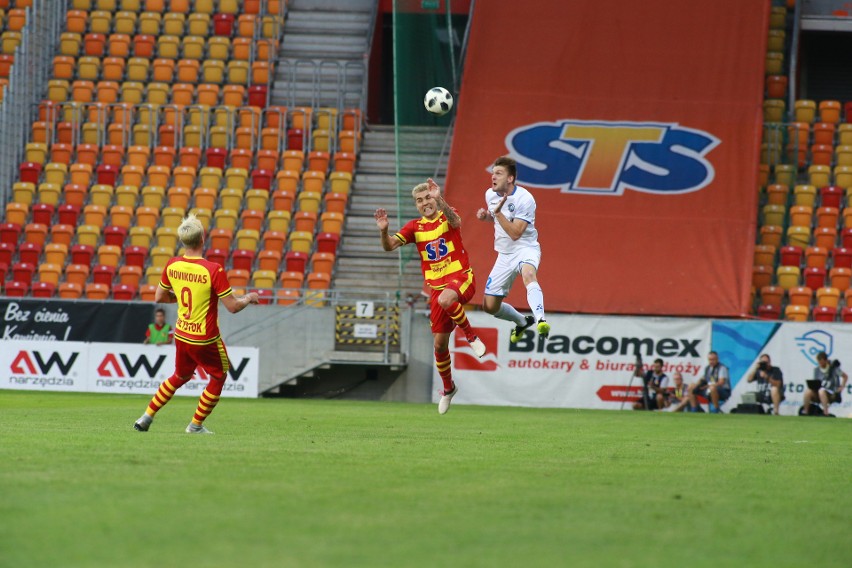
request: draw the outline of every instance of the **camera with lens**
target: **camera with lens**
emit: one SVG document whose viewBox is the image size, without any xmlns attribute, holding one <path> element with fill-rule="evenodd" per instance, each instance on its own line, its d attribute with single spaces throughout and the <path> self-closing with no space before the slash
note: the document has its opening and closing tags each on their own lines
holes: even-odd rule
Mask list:
<svg viewBox="0 0 852 568">
<path fill-rule="evenodd" d="M 765 361 L 760 361 L 758 367 L 759 371 L 768 371 L 769 369 L 769 364 Z"/>
</svg>

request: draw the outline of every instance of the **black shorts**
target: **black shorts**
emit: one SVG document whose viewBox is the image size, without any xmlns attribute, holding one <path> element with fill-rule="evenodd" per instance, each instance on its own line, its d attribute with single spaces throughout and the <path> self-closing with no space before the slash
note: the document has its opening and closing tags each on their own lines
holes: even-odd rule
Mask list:
<svg viewBox="0 0 852 568">
<path fill-rule="evenodd" d="M 757 402 L 763 404 L 772 404 L 773 402 L 771 396 L 771 387 L 767 387 L 757 393 Z M 781 395 L 781 401 L 785 401 L 785 396 L 784 394 L 785 390 L 783 384 L 779 387 Z"/>
</svg>

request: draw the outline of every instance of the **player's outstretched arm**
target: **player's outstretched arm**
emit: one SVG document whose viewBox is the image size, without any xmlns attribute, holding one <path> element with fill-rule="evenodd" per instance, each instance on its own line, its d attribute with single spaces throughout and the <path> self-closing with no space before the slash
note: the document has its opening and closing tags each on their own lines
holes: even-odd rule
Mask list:
<svg viewBox="0 0 852 568">
<path fill-rule="evenodd" d="M 241 311 L 250 304 L 259 304 L 259 295 L 255 292 L 251 292 L 245 295 L 236 297 L 233 293 L 221 298 L 222 303 L 230 313 L 237 313 Z"/>
<path fill-rule="evenodd" d="M 428 178 L 427 183 L 429 187 L 430 195 L 432 197 L 436 200 L 437 207 L 447 218 L 448 223 L 451 227 L 456 228 L 460 227 L 461 223 L 461 219 L 454 209 L 448 204 L 441 194 L 440 187 L 432 178 Z"/>
<path fill-rule="evenodd" d="M 392 251 L 399 247 L 403 244 L 400 240 L 389 235 L 388 228 L 389 224 L 386 210 L 381 208 L 376 210 L 374 216 L 378 227 L 380 231 L 380 237 L 382 242 L 382 246 L 385 251 Z"/>
</svg>

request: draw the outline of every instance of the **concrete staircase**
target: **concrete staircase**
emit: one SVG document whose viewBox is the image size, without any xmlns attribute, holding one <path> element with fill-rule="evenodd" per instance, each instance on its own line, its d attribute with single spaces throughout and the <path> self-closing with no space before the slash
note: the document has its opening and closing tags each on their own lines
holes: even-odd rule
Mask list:
<svg viewBox="0 0 852 568">
<path fill-rule="evenodd" d="M 296 0 L 290 3 L 275 75 L 271 99 L 274 105 L 306 106 L 361 107 L 366 78 L 366 64 L 378 0 L 353 0 L 345 2 L 331 2 L 327 0 Z"/>
<path fill-rule="evenodd" d="M 400 175 L 401 183 L 399 200 L 397 194 L 394 127 L 390 126 L 374 126 L 365 130 L 357 170 L 350 197 L 350 202 L 339 251 L 334 284 L 336 289 L 366 289 L 385 290 L 399 287 L 402 300 L 411 295 L 417 298 L 424 285 L 415 249 L 410 245 L 390 254 L 381 248 L 374 217 L 375 209 L 382 208 L 387 209 L 392 232 L 410 219 L 419 217 L 410 195 L 410 189 L 432 176 L 441 185 L 446 175 L 446 157 L 441 155 L 447 131 L 445 127 L 402 127 L 400 134 Z M 400 276 L 400 258 L 406 261 Z"/>
</svg>

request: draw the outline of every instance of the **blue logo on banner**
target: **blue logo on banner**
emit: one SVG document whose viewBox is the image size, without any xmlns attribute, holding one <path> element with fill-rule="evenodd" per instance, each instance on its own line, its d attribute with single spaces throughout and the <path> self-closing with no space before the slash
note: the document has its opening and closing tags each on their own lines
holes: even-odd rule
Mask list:
<svg viewBox="0 0 852 568">
<path fill-rule="evenodd" d="M 562 192 L 604 195 L 622 195 L 625 189 L 665 195 L 686 193 L 702 189 L 713 181 L 715 174 L 714 166 L 705 156 L 721 142 L 718 138 L 704 131 L 683 127 L 675 123 L 618 122 L 563 120 L 556 122 L 543 122 L 525 125 L 514 130 L 507 135 L 505 142 L 511 154 L 517 161 L 517 180 L 520 185 L 547 188 L 560 188 Z"/>
<path fill-rule="evenodd" d="M 813 330 L 796 338 L 796 343 L 801 352 L 813 366 L 818 365 L 816 356 L 819 352 L 824 351 L 830 359 L 833 352 L 833 337 L 830 333 L 820 330 Z"/>
<path fill-rule="evenodd" d="M 713 321 L 711 343 L 714 350 L 718 353 L 720 361 L 728 367 L 731 381 L 731 388 L 734 388 L 747 372 L 753 363 L 780 327 L 781 323 L 748 321 Z"/>
</svg>

